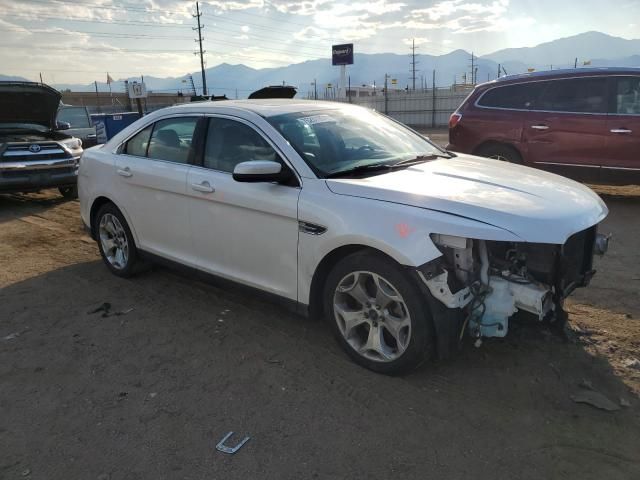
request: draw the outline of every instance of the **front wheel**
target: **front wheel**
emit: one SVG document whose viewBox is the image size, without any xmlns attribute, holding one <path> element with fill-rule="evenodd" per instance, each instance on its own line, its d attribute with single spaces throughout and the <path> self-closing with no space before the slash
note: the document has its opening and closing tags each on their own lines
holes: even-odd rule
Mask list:
<svg viewBox="0 0 640 480">
<path fill-rule="evenodd" d="M 324 295 L 325 310 L 339 344 L 355 362 L 371 370 L 386 374 L 403 374 L 417 367 L 432 355 L 434 348 L 432 322 L 425 300 L 413 282 L 398 264 L 380 255 L 362 252 L 348 256 L 335 266 L 327 278 Z"/>
</svg>

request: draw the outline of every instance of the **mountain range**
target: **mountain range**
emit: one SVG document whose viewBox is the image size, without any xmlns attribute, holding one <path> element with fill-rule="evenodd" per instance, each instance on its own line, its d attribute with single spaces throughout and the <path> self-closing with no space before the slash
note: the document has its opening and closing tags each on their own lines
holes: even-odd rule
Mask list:
<svg viewBox="0 0 640 480">
<path fill-rule="evenodd" d="M 499 65 L 503 72 L 510 74 L 525 72 L 529 69 L 544 70 L 551 68 L 569 68 L 589 62 L 591 66 L 640 67 L 640 39 L 629 40 L 597 32 L 588 32 L 559 39 L 532 47 L 503 49 L 474 59 L 477 82 L 497 78 Z M 336 86 L 340 69 L 331 65 L 330 59 L 323 58 L 276 68 L 255 69 L 241 64 L 233 65 L 224 63 L 205 70 L 209 92 L 218 95 L 245 97 L 251 92 L 267 85 L 276 85 L 284 83 L 298 87 L 299 96 L 305 96 L 313 89 L 312 82 L 316 82 L 320 96 L 328 83 Z M 352 86 L 377 84 L 383 86 L 385 73 L 397 81 L 397 88 L 413 87 L 409 56 L 389 53 L 371 54 L 355 53 L 354 65 L 346 67 Z M 443 55 L 417 55 L 416 88 L 432 85 L 432 77 L 434 69 L 438 88 L 457 83 L 470 82 L 471 53 L 463 50 L 456 50 Z M 180 77 L 162 78 L 148 76 L 144 78 L 148 91 L 165 92 L 183 91 L 186 95 L 191 92 L 191 82 L 188 74 Z M 96 87 L 92 84 L 53 84 L 58 90 L 91 91 Z M 197 90 L 201 88 L 201 72 L 193 72 L 193 79 Z M 114 91 L 124 89 L 124 79 L 119 79 L 112 87 Z M 109 91 L 106 83 L 98 81 L 99 91 Z M 0 80 L 20 78 L 0 75 Z M 140 81 L 140 77 L 130 77 L 130 81 Z"/>
</svg>

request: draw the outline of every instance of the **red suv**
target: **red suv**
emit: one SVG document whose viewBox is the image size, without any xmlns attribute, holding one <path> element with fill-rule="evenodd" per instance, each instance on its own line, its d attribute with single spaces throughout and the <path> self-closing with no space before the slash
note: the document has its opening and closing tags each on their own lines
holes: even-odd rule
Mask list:
<svg viewBox="0 0 640 480">
<path fill-rule="evenodd" d="M 640 184 L 640 68 L 594 68 L 551 71 L 509 76 L 477 86 L 451 117 L 449 123 L 449 150 L 495 158 L 548 170 L 585 181 L 627 184 Z"/>
</svg>

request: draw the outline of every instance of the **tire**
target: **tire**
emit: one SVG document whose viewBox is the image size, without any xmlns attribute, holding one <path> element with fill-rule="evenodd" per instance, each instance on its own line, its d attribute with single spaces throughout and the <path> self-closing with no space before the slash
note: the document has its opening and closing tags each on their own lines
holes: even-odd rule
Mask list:
<svg viewBox="0 0 640 480">
<path fill-rule="evenodd" d="M 137 273 L 137 267 L 141 264 L 135 242 L 128 225 L 124 217 L 117 207 L 112 203 L 107 203 L 99 209 L 96 215 L 94 225 L 97 241 L 102 259 L 111 272 L 116 275 L 125 278 L 131 277 Z"/>
<path fill-rule="evenodd" d="M 519 152 L 514 148 L 508 145 L 502 144 L 491 144 L 480 148 L 477 153 L 478 156 L 500 160 L 516 164 L 523 164 L 523 159 Z"/>
<path fill-rule="evenodd" d="M 77 199 L 78 197 L 78 190 L 77 186 L 73 186 L 69 187 L 61 187 L 58 189 L 60 193 L 64 198 L 69 199 Z"/>
<path fill-rule="evenodd" d="M 325 315 L 339 344 L 356 363 L 375 372 L 391 375 L 399 375 L 413 370 L 433 355 L 435 348 L 432 319 L 427 303 L 410 277 L 394 261 L 373 252 L 358 252 L 346 257 L 333 267 L 326 280 L 323 297 Z"/>
</svg>

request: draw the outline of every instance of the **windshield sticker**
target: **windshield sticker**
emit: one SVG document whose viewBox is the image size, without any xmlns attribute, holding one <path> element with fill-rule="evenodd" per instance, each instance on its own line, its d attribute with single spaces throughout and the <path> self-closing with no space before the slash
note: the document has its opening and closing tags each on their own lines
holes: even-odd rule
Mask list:
<svg viewBox="0 0 640 480">
<path fill-rule="evenodd" d="M 338 121 L 329 115 L 323 114 L 318 115 L 314 115 L 312 116 L 299 118 L 298 121 L 304 124 L 309 125 L 314 125 L 320 123 L 336 122 Z"/>
</svg>

